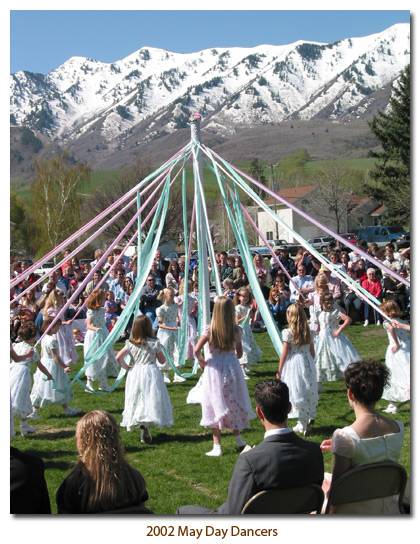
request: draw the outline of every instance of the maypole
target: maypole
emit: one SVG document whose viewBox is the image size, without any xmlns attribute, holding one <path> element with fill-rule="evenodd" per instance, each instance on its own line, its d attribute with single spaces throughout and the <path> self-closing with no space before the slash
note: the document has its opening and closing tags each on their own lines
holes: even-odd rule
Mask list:
<svg viewBox="0 0 420 544">
<path fill-rule="evenodd" d="M 195 113 L 190 117 L 191 133 L 191 140 L 193 145 L 195 161 L 194 162 L 194 180 L 195 192 L 197 201 L 196 206 L 197 225 L 199 261 L 199 288 L 202 313 L 201 326 L 201 333 L 210 322 L 210 300 L 209 277 L 207 262 L 208 253 L 207 250 L 206 237 L 205 204 L 200 194 L 204 195 L 204 190 L 200 192 L 200 185 L 203 190 L 202 161 L 200 128 L 201 120 L 201 114 Z"/>
</svg>

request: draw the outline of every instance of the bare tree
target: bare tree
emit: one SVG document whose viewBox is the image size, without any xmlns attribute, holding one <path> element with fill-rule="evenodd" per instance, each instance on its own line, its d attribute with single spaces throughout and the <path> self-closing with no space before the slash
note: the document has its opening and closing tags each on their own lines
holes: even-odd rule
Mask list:
<svg viewBox="0 0 420 544">
<path fill-rule="evenodd" d="M 33 207 L 32 212 L 38 243 L 38 251 L 42 254 L 55 247 L 68 236 L 80 227 L 80 213 L 81 195 L 77 192 L 81 185 L 90 179 L 90 166 L 84 166 L 82 162 L 72 164 L 65 151 L 61 156 L 44 161 L 35 161 L 34 165 L 36 176 L 31 185 L 33 196 Z"/>
<path fill-rule="evenodd" d="M 153 170 L 150 158 L 138 156 L 133 166 L 125 168 L 120 175 L 114 182 L 104 184 L 95 189 L 91 198 L 84 204 L 84 213 L 86 221 L 98 215 L 112 204 L 125 195 L 135 186 L 147 177 Z M 183 229 L 182 196 L 181 188 L 171 188 L 169 204 L 162 236 L 162 243 L 172 239 L 178 244 L 183 242 Z M 109 226 L 104 233 L 106 239 L 114 239 L 127 225 L 137 211 L 137 204 L 136 202 Z M 156 203 L 161 197 L 161 191 L 158 191 L 142 211 L 141 216 L 143 220 L 147 217 Z M 137 221 L 136 220 L 123 238 L 128 243 L 137 229 Z M 153 214 L 142 230 L 143 239 L 147 234 L 153 220 Z M 153 192 L 154 186 L 141 197 L 141 205 L 145 202 Z M 128 198 L 114 213 L 114 214 L 128 204 Z M 104 223 L 109 220 L 110 216 L 106 216 L 100 224 Z"/>
<path fill-rule="evenodd" d="M 348 222 L 348 217 L 351 212 L 352 202 L 345 194 L 353 191 L 356 181 L 361 177 L 356 171 L 345 166 L 343 162 L 338 160 L 328 161 L 326 166 L 313 174 L 311 179 L 312 183 L 316 184 L 317 188 L 309 198 L 308 206 L 316 216 L 322 218 L 324 221 L 329 220 L 334 222 L 336 231 L 339 232 L 347 228 Z"/>
</svg>

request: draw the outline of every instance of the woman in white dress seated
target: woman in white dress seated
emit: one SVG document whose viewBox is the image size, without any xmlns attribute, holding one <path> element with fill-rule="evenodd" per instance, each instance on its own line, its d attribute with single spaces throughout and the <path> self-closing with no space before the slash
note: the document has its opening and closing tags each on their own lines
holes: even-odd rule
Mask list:
<svg viewBox="0 0 420 544">
<path fill-rule="evenodd" d="M 373 361 L 359 361 L 349 365 L 345 371 L 344 375 L 350 407 L 354 410 L 356 419 L 352 425 L 335 431 L 331 440 L 325 440 L 321 445 L 321 449 L 331 449 L 334 455 L 334 463 L 332 476 L 326 473 L 324 483 L 324 491 L 342 474 L 354 467 L 367 464 L 384 461 L 391 461 L 398 462 L 403 444 L 404 430 L 402 422 L 385 417 L 377 412 L 375 408 L 376 403 L 382 396 L 383 390 L 389 379 L 389 371 L 386 366 L 379 362 Z M 337 506 L 329 513 L 338 514 L 399 514 L 397 497 L 386 497 Z"/>
</svg>

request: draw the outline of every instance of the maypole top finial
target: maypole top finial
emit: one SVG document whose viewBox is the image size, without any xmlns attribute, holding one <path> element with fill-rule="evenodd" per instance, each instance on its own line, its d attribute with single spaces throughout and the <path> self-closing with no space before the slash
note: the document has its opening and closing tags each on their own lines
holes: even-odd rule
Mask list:
<svg viewBox="0 0 420 544">
<path fill-rule="evenodd" d="M 191 115 L 189 122 L 191 126 L 191 133 L 192 141 L 199 143 L 201 143 L 200 134 L 200 127 L 202 116 L 197 112 L 196 112 Z"/>
</svg>

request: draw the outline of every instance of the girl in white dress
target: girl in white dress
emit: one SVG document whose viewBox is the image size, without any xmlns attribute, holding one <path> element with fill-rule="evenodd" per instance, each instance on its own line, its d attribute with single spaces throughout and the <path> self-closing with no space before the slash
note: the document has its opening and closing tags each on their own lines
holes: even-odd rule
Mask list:
<svg viewBox="0 0 420 544">
<path fill-rule="evenodd" d="M 334 381 L 342 379 L 345 370 L 350 363 L 361 360 L 360 356 L 348 338 L 341 332 L 351 324 L 352 320 L 349 316 L 334 308 L 334 301 L 333 297 L 329 292 L 321 296 L 321 303 L 322 311 L 317 311 L 317 318 L 319 325 L 319 335 L 316 343 L 315 356 L 315 361 L 317 373 L 318 391 L 322 391 L 322 382 Z"/>
<path fill-rule="evenodd" d="M 170 287 L 166 287 L 158 294 L 158 299 L 163 300 L 163 304 L 156 309 L 156 315 L 158 319 L 158 328 L 157 337 L 166 350 L 169 356 L 177 369 L 180 367 L 178 356 L 178 331 L 179 327 L 178 306 L 174 301 L 175 295 L 175 290 Z M 166 361 L 163 374 L 165 383 L 170 383 L 169 373 L 170 365 L 168 361 Z M 173 382 L 184 382 L 186 379 L 176 373 Z"/>
<path fill-rule="evenodd" d="M 306 436 L 311 432 L 311 426 L 316 416 L 316 407 L 318 403 L 318 396 L 314 358 L 315 352 L 313 344 L 313 338 L 304 309 L 299 303 L 293 303 L 287 308 L 286 315 L 289 327 L 282 331 L 283 349 L 280 359 L 277 377 L 287 384 L 289 388 L 290 400 L 292 407 L 289 417 L 298 419 L 297 425 L 292 429 L 296 432 L 300 432 Z"/>
<path fill-rule="evenodd" d="M 149 426 L 154 426 L 158 428 L 168 428 L 173 424 L 172 407 L 165 383 L 156 363 L 164 364 L 166 359 L 161 349 L 161 343 L 154 337 L 151 320 L 148 316 L 143 315 L 136 318 L 132 327 L 130 340 L 126 340 L 125 347 L 116 355 L 117 363 L 128 371 L 125 388 L 125 404 L 121 426 L 126 427 L 128 432 L 136 428 L 141 428 L 141 442 L 151 443 L 152 439 Z M 126 356 L 130 359 L 132 366 L 123 361 Z"/>
<path fill-rule="evenodd" d="M 22 341 L 13 346 L 14 352 L 19 356 L 29 353 L 29 357 L 18 362 L 12 361 L 10 365 L 10 385 L 12 412 L 13 417 L 20 418 L 21 422 L 20 429 L 22 436 L 36 431 L 38 427 L 30 427 L 27 420 L 32 412 L 32 406 L 30 396 L 31 380 L 30 367 L 32 363 L 36 363 L 39 370 L 46 376 L 48 380 L 52 380 L 52 375 L 44 366 L 41 362 L 37 350 L 32 348 L 36 341 L 38 330 L 32 321 L 22 324 L 18 332 L 19 336 Z"/>
<path fill-rule="evenodd" d="M 69 366 L 64 363 L 60 356 L 58 342 L 55 336 L 59 330 L 62 321 L 58 320 L 41 341 L 41 361 L 52 376 L 54 384 L 50 381 L 44 381 L 43 374 L 40 369 L 36 370 L 31 396 L 33 411 L 31 415 L 31 419 L 39 419 L 38 413 L 38 409 L 46 406 L 55 405 L 62 405 L 66 415 L 73 416 L 80 413 L 81 409 L 73 409 L 67 404 L 74 398 L 72 388 L 64 393 L 58 390 L 65 390 L 68 388 L 70 381 L 67 373 L 71 370 Z M 41 331 L 45 332 L 52 322 L 54 318 L 48 317 L 44 320 Z"/>
<path fill-rule="evenodd" d="M 78 355 L 76 350 L 74 338 L 72 332 L 72 319 L 65 321 L 61 318 L 61 326 L 58 330 L 56 337 L 59 346 L 60 356 L 67 367 L 77 363 Z M 63 293 L 60 289 L 54 288 L 48 296 L 43 309 L 43 313 L 44 317 L 56 317 L 63 307 L 65 302 L 65 298 Z"/>
<path fill-rule="evenodd" d="M 394 414 L 398 412 L 398 408 L 395 402 L 404 402 L 410 399 L 410 338 L 408 332 L 401 328 L 395 328 L 388 319 L 382 324 L 388 333 L 389 345 L 386 352 L 385 362 L 391 373 L 391 378 L 388 385 L 384 389 L 383 399 L 390 401 L 388 406 L 384 411 L 388 413 Z M 382 304 L 380 308 L 389 318 L 403 324 L 409 324 L 401 318 L 402 313 L 399 306 L 395 301 L 389 300 Z"/>
<path fill-rule="evenodd" d="M 236 322 L 239 325 L 243 328 L 243 335 L 242 339 L 243 355 L 240 359 L 240 363 L 246 380 L 250 378 L 246 374 L 261 358 L 262 352 L 255 340 L 252 332 L 250 323 L 251 313 L 251 305 L 254 299 L 253 295 L 249 289 L 245 287 L 242 287 L 236 291 L 234 298 Z"/>
<path fill-rule="evenodd" d="M 238 448 L 243 449 L 246 445 L 240 434 L 240 430 L 249 427 L 249 420 L 257 416 L 253 413 L 248 391 L 238 358 L 242 356 L 242 331 L 235 321 L 235 307 L 233 301 L 228 297 L 220 296 L 216 300 L 210 325 L 206 326 L 195 347 L 195 355 L 199 362 L 200 368 L 204 370 L 202 377 L 202 393 L 201 397 L 202 415 L 200 425 L 211 428 L 213 436 L 213 449 L 205 455 L 218 457 L 222 455 L 221 440 L 221 429 L 228 428 L 233 430 Z M 209 356 L 206 362 L 202 354 L 202 350 L 207 343 L 209 344 Z"/>
<path fill-rule="evenodd" d="M 87 301 L 87 331 L 84 342 L 84 355 L 86 356 L 95 341 L 96 351 L 101 347 L 109 335 L 108 329 L 106 325 L 105 313 L 106 311 L 104 306 L 106 298 L 106 293 L 100 289 L 92 292 Z M 107 382 L 107 376 L 118 376 L 118 368 L 112 344 L 110 345 L 104 355 L 96 360 L 86 369 L 85 374 L 87 378 L 87 392 L 91 392 L 94 390 L 93 381 L 99 381 L 99 390 L 104 391 L 109 391 L 109 386 Z"/>
<path fill-rule="evenodd" d="M 194 348 L 197 337 L 197 327 L 195 318 L 197 313 L 197 308 L 196 299 L 192 297 L 193 285 L 192 280 L 188 280 L 187 285 L 188 294 L 184 294 L 184 278 L 180 281 L 179 295 L 174 298 L 174 302 L 178 305 L 178 315 L 180 326 L 182 323 L 183 307 L 184 299 L 186 299 L 188 307 L 187 310 L 187 342 L 186 359 L 190 360 L 194 359 Z"/>
</svg>

